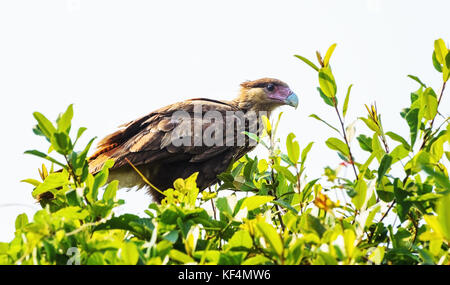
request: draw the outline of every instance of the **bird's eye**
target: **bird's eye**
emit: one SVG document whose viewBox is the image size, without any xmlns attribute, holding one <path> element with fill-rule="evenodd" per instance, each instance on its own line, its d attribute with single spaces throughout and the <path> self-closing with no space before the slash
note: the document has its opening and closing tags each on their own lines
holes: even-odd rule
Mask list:
<svg viewBox="0 0 450 285">
<path fill-rule="evenodd" d="M 267 88 L 268 91 L 272 92 L 274 89 L 275 88 L 273 84 L 271 83 L 269 83 L 266 88 Z"/>
</svg>

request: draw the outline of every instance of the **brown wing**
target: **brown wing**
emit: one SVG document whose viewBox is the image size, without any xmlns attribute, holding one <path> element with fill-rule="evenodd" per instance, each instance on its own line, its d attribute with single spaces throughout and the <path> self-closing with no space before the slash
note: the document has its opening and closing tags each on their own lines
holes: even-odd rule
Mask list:
<svg viewBox="0 0 450 285">
<path fill-rule="evenodd" d="M 179 161 L 200 162 L 207 160 L 227 152 L 238 153 L 238 147 L 234 146 L 220 145 L 205 145 L 195 130 L 202 129 L 202 135 L 211 125 L 211 121 L 195 119 L 194 112 L 201 110 L 202 116 L 208 111 L 214 111 L 226 118 L 227 112 L 240 110 L 231 103 L 199 98 L 185 101 L 167 106 L 122 126 L 122 128 L 99 142 L 97 152 L 90 158 L 90 173 L 96 173 L 101 169 L 106 160 L 111 159 L 115 160 L 114 169 L 128 164 L 127 159 L 137 166 L 147 164 L 158 161 L 162 161 L 171 163 Z M 173 145 L 173 137 L 180 137 L 174 133 L 191 128 L 190 145 Z M 224 138 L 236 137 L 235 130 L 231 130 L 223 123 Z M 188 116 L 181 116 L 175 111 L 182 111 Z M 234 132 L 231 136 L 226 132 Z"/>
</svg>

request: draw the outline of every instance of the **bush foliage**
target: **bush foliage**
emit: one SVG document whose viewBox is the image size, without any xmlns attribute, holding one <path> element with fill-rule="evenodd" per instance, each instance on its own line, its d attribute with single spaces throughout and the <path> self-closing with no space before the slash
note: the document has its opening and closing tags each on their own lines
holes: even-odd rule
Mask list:
<svg viewBox="0 0 450 285">
<path fill-rule="evenodd" d="M 37 211 L 31 221 L 25 213 L 18 216 L 15 223 L 15 237 L 10 243 L 0 243 L 0 264 L 245 264 L 450 264 L 450 184 L 445 163 L 449 162 L 450 127 L 448 120 L 437 111 L 449 77 L 450 53 L 443 40 L 435 40 L 432 62 L 437 72 L 442 73 L 442 85 L 438 93 L 415 76 L 409 75 L 420 87 L 409 96 L 410 104 L 400 112 L 410 135 L 405 138 L 388 129 L 382 122 L 375 106 L 367 106 L 367 114 L 359 118 L 367 127 L 366 133 L 357 135 L 352 124 L 345 125 L 352 85 L 345 90 L 346 96 L 338 101 L 336 84 L 330 64 L 330 59 L 336 45 L 330 47 L 323 58 L 317 53 L 318 65 L 300 55 L 295 55 L 318 73 L 318 92 L 329 110 L 336 113 L 336 126 L 323 120 L 316 114 L 310 115 L 331 129 L 334 136 L 326 139 L 326 146 L 338 154 L 342 162 L 337 168 L 325 167 L 323 177 L 309 179 L 304 172 L 312 142 L 301 147 L 294 134 L 289 134 L 285 140 L 278 139 L 276 135 L 281 115 L 272 122 L 264 118 L 265 132 L 260 138 L 253 134 L 246 134 L 268 150 L 265 158 L 245 156 L 219 176 L 221 182 L 212 189 L 200 192 L 196 185 L 196 173 L 187 179 L 176 179 L 172 189 L 164 190 L 165 197 L 161 204 L 150 204 L 144 217 L 131 214 L 116 215 L 113 210 L 126 202 L 116 198 L 119 182 L 106 183 L 111 162 L 106 163 L 102 171 L 94 176 L 88 172 L 87 155 L 94 140 L 76 152 L 78 140 L 86 129 L 78 129 L 75 136 L 70 135 L 73 110 L 72 105 L 53 123 L 40 113 L 33 113 L 38 125 L 32 131 L 47 140 L 50 146 L 47 152 L 33 150 L 25 152 L 37 156 L 47 161 L 39 171 L 42 181 L 27 179 L 23 181 L 33 185 L 32 195 L 40 200 L 42 210 Z M 350 143 L 354 137 L 357 142 L 353 145 L 367 152 L 367 158 L 356 158 Z M 339 169 L 345 167 L 350 170 L 351 178 L 339 176 Z M 232 190 L 241 195 L 217 195 L 224 190 Z M 342 202 L 334 198 L 337 192 L 343 197 Z M 391 170 L 395 164 L 401 171 Z"/>
</svg>

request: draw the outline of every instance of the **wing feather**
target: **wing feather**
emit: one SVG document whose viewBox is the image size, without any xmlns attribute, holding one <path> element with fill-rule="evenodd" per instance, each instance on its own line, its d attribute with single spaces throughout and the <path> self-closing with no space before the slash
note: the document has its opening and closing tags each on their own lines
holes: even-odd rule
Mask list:
<svg viewBox="0 0 450 285">
<path fill-rule="evenodd" d="M 194 111 L 199 109 L 195 107 L 201 105 L 202 113 L 213 110 L 221 113 L 224 119 L 227 111 L 240 111 L 237 107 L 231 103 L 205 99 L 193 99 L 167 106 L 140 118 L 136 120 L 123 125 L 121 129 L 101 140 L 98 146 L 99 149 L 115 145 L 112 149 L 104 153 L 93 159 L 90 163 L 90 171 L 94 173 L 100 170 L 102 166 L 107 159 L 111 159 L 115 160 L 115 164 L 113 168 L 118 168 L 127 164 L 126 159 L 130 160 L 135 166 L 151 163 L 157 161 L 176 161 L 181 160 L 193 162 L 200 162 L 209 159 L 227 151 L 232 146 L 205 146 L 202 142 L 202 136 L 195 132 L 196 128 L 201 128 L 203 131 L 210 126 L 209 122 L 194 119 Z M 191 145 L 188 146 L 184 145 L 177 146 L 172 143 L 173 133 L 178 128 L 184 130 L 191 127 Z M 181 120 L 176 120 L 172 119 L 173 112 L 182 110 L 190 116 Z"/>
</svg>

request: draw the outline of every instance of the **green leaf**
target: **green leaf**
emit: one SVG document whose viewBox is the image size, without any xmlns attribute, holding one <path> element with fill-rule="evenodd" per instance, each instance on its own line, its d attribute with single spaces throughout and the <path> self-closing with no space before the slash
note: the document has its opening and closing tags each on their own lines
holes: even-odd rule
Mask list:
<svg viewBox="0 0 450 285">
<path fill-rule="evenodd" d="M 281 257 L 283 252 L 283 243 L 280 236 L 274 227 L 270 225 L 265 222 L 260 222 L 256 224 L 257 229 L 259 230 L 266 241 L 267 242 L 271 245 L 271 247 L 279 257 Z"/>
<path fill-rule="evenodd" d="M 372 149 L 372 138 L 368 137 L 363 134 L 361 134 L 361 135 L 357 137 L 357 139 L 361 148 L 362 149 L 366 151 L 370 152 L 374 151 Z"/>
<path fill-rule="evenodd" d="M 264 159 L 262 159 L 258 161 L 258 166 L 257 164 L 258 171 L 259 173 L 263 173 L 267 171 L 268 167 L 268 164 L 266 160 Z"/>
<path fill-rule="evenodd" d="M 442 67 L 440 63 L 438 61 L 436 57 L 436 55 L 435 51 L 433 51 L 432 58 L 433 65 L 436 70 L 441 73 L 442 73 Z"/>
<path fill-rule="evenodd" d="M 89 256 L 87 261 L 87 265 L 105 265 L 105 263 L 104 256 L 99 252 L 95 252 Z"/>
<path fill-rule="evenodd" d="M 434 42 L 434 50 L 437 61 L 441 64 L 445 64 L 445 59 L 447 55 L 448 51 L 448 50 L 443 39 L 439 39 Z"/>
<path fill-rule="evenodd" d="M 410 134 L 411 142 L 410 144 L 412 149 L 416 141 L 417 136 L 418 132 L 419 122 L 419 109 L 415 108 L 413 109 L 412 109 L 406 114 L 406 118 L 408 125 L 410 129 Z"/>
<path fill-rule="evenodd" d="M 319 84 L 320 88 L 325 95 L 330 98 L 331 98 L 335 97 L 337 90 L 337 88 L 335 80 L 330 68 L 328 67 L 324 67 L 319 70 Z"/>
<path fill-rule="evenodd" d="M 65 164 L 61 163 L 55 159 L 51 157 L 46 154 L 36 150 L 29 150 L 24 152 L 25 154 L 29 154 L 37 156 L 43 158 L 56 164 L 65 168 L 66 167 Z"/>
<path fill-rule="evenodd" d="M 362 117 L 359 117 L 359 119 L 363 121 L 369 129 L 370 129 L 378 134 L 381 134 L 381 131 L 379 127 L 370 119 Z"/>
<path fill-rule="evenodd" d="M 354 85 L 352 83 L 348 88 L 344 103 L 343 108 L 343 117 L 345 118 L 347 112 L 349 100 L 349 98 L 352 86 Z"/>
<path fill-rule="evenodd" d="M 173 230 L 169 232 L 166 232 L 163 236 L 164 239 L 172 243 L 175 243 L 178 239 L 179 235 L 177 230 Z"/>
<path fill-rule="evenodd" d="M 268 258 L 262 255 L 257 255 L 246 259 L 242 264 L 243 265 L 263 265 L 272 264 L 271 260 Z"/>
<path fill-rule="evenodd" d="M 263 205 L 273 200 L 275 198 L 272 196 L 265 196 L 255 195 L 257 196 L 246 197 L 240 207 L 239 210 L 246 208 L 247 208 L 248 211 L 251 211 L 262 206 Z"/>
<path fill-rule="evenodd" d="M 450 70 L 450 52 L 448 52 L 446 57 L 445 60 L 445 66 L 448 67 L 446 68 Z"/>
<path fill-rule="evenodd" d="M 120 251 L 120 255 L 122 263 L 126 265 L 136 265 L 138 261 L 139 257 L 139 254 L 138 249 L 135 243 L 130 241 L 131 242 L 126 242 L 121 246 Z"/>
<path fill-rule="evenodd" d="M 444 143 L 446 142 L 446 138 L 445 136 L 441 136 L 432 143 L 430 149 L 430 154 L 431 156 L 434 160 L 436 162 L 440 161 L 444 153 Z"/>
<path fill-rule="evenodd" d="M 442 66 L 443 79 L 445 83 L 449 78 L 450 76 L 450 70 L 449 65 L 447 62 L 447 57 L 449 53 L 449 51 L 446 46 L 444 41 L 441 39 L 439 39 L 435 41 L 434 45 L 435 49 L 434 50 L 436 62 L 437 61 L 440 68 L 442 64 Z"/>
<path fill-rule="evenodd" d="M 347 145 L 344 142 L 337 138 L 331 137 L 333 138 L 329 138 L 326 142 L 326 144 L 330 149 L 339 151 L 347 157 L 349 157 L 349 149 Z"/>
<path fill-rule="evenodd" d="M 385 252 L 385 248 L 383 247 L 378 247 L 370 254 L 369 259 L 371 261 L 377 265 L 380 265 L 383 260 L 383 259 Z"/>
<path fill-rule="evenodd" d="M 355 233 L 352 229 L 345 229 L 343 234 L 344 240 L 344 244 L 346 252 L 348 258 L 351 258 L 353 255 L 355 247 L 356 234 Z"/>
<path fill-rule="evenodd" d="M 92 145 L 92 144 L 96 138 L 95 136 L 94 138 L 92 138 L 86 146 L 85 148 L 78 156 L 76 163 L 77 166 L 82 167 L 80 166 L 86 162 L 86 158 L 89 151 Z"/>
<path fill-rule="evenodd" d="M 381 160 L 385 153 L 384 149 L 382 147 L 380 142 L 378 138 L 378 135 L 375 133 L 372 138 L 372 147 L 373 153 L 377 159 L 378 161 L 382 161 Z"/>
<path fill-rule="evenodd" d="M 428 201 L 432 200 L 436 200 L 442 197 L 444 195 L 433 193 L 428 193 L 418 196 L 412 196 L 405 199 L 405 201 L 418 202 Z"/>
<path fill-rule="evenodd" d="M 424 111 L 423 115 L 427 120 L 431 120 L 436 116 L 437 112 L 437 108 L 438 104 L 437 97 L 433 89 L 429 87 L 430 88 L 426 88 L 421 97 L 421 107 Z"/>
<path fill-rule="evenodd" d="M 188 253 L 191 257 L 195 251 L 200 234 L 200 227 L 199 225 L 195 225 L 190 228 L 188 233 L 187 234 L 184 244 L 185 244 L 185 247 L 186 253 Z"/>
<path fill-rule="evenodd" d="M 412 75 L 408 75 L 408 77 L 414 80 L 419 83 L 422 87 L 427 88 L 427 86 L 416 76 Z"/>
<path fill-rule="evenodd" d="M 405 221 L 407 215 L 412 205 L 412 203 L 408 201 L 406 201 L 407 196 L 408 197 L 409 193 L 402 188 L 403 187 L 402 183 L 399 178 L 396 178 L 393 183 L 394 187 L 394 196 L 397 203 L 396 208 L 397 214 L 400 219 L 401 222 Z"/>
<path fill-rule="evenodd" d="M 70 206 L 61 209 L 57 211 L 53 214 L 55 217 L 63 217 L 67 220 L 82 220 L 89 216 L 89 212 L 87 210 L 77 206 Z"/>
<path fill-rule="evenodd" d="M 32 130 L 34 134 L 40 136 L 44 136 L 45 138 L 45 136 L 41 130 L 40 131 L 39 125 L 35 125 L 32 129 Z"/>
<path fill-rule="evenodd" d="M 281 174 L 292 183 L 296 183 L 297 180 L 295 175 L 293 175 L 291 171 L 286 167 L 279 165 L 274 165 L 273 167 L 277 172 Z"/>
<path fill-rule="evenodd" d="M 368 215 L 364 225 L 366 227 L 368 227 L 373 224 L 373 220 L 376 214 L 380 211 L 381 207 L 381 205 L 375 205 L 370 211 L 369 215 Z"/>
<path fill-rule="evenodd" d="M 405 168 L 406 171 L 409 171 L 414 174 L 417 173 L 422 170 L 420 165 L 426 165 L 430 164 L 431 158 L 430 153 L 423 149 L 418 152 L 415 156 L 406 163 Z"/>
<path fill-rule="evenodd" d="M 331 45 L 327 51 L 325 56 L 323 60 L 324 65 L 326 68 L 329 64 L 329 61 L 333 52 L 334 52 L 334 48 L 335 49 L 337 45 L 336 43 L 332 45 Z"/>
<path fill-rule="evenodd" d="M 267 116 L 263 115 L 261 118 L 264 126 L 264 128 L 269 136 L 272 134 L 272 128 L 269 118 Z"/>
<path fill-rule="evenodd" d="M 216 202 L 216 206 L 218 210 L 222 213 L 225 213 L 231 216 L 233 212 L 235 205 L 230 205 L 229 201 L 232 197 L 236 197 L 234 196 L 231 196 L 227 197 L 222 197 L 217 199 Z M 231 208 L 232 206 L 233 208 Z"/>
<path fill-rule="evenodd" d="M 113 201 L 116 197 L 116 193 L 118 189 L 119 181 L 117 180 L 113 180 L 115 181 L 110 182 L 104 192 L 102 198 L 105 201 L 111 200 Z"/>
<path fill-rule="evenodd" d="M 297 163 L 300 157 L 300 150 L 299 143 L 296 141 L 294 141 L 295 137 L 296 136 L 292 133 L 291 133 L 287 136 L 286 145 L 289 159 L 295 164 Z"/>
<path fill-rule="evenodd" d="M 312 114 L 308 117 L 311 117 L 324 123 L 331 128 L 340 134 L 340 131 L 336 128 L 324 120 L 320 118 L 320 117 L 315 114 Z"/>
<path fill-rule="evenodd" d="M 426 165 L 421 163 L 420 165 L 423 170 L 429 175 L 433 177 L 436 183 L 436 184 L 440 185 L 443 189 L 450 189 L 450 184 L 449 177 L 448 177 L 443 173 L 439 171 L 436 171 L 432 168 Z"/>
<path fill-rule="evenodd" d="M 95 227 L 93 231 L 107 230 L 118 229 L 133 232 L 137 228 L 133 227 L 133 223 L 138 224 L 146 224 L 146 221 L 150 220 L 147 218 L 142 218 L 136 215 L 130 214 L 123 214 L 123 215 L 116 217 L 111 218 L 107 221 Z M 169 219 L 161 214 L 161 221 L 168 224 L 167 220 Z M 152 231 L 154 226 L 150 223 L 148 226 Z M 169 213 L 171 210 L 167 210 L 162 213 Z M 176 217 L 173 218 L 175 224 Z"/>
<path fill-rule="evenodd" d="M 449 52 L 446 57 L 445 60 L 446 64 L 445 62 L 445 67 L 443 71 L 443 78 L 444 82 L 447 82 L 450 76 L 450 52 Z"/>
<path fill-rule="evenodd" d="M 334 108 L 335 104 L 334 102 L 336 102 L 336 106 L 338 101 L 337 98 L 338 97 L 331 98 L 327 97 L 324 93 L 320 88 L 321 87 L 317 87 L 317 89 L 319 93 L 320 96 L 326 104 Z"/>
<path fill-rule="evenodd" d="M 371 154 L 364 164 L 363 165 L 359 167 L 360 173 L 360 175 L 364 173 L 367 169 L 372 161 L 375 157 L 375 155 L 376 154 L 372 153 Z"/>
<path fill-rule="evenodd" d="M 34 118 L 38 121 L 38 124 L 39 128 L 44 135 L 49 139 L 51 139 L 56 130 L 52 123 L 48 120 L 45 116 L 38 112 L 34 112 L 33 114 Z"/>
<path fill-rule="evenodd" d="M 275 137 L 279 126 L 280 120 L 281 122 L 281 117 L 283 113 L 284 112 L 280 112 L 277 119 L 275 123 L 275 126 L 273 132 L 273 136 Z"/>
<path fill-rule="evenodd" d="M 356 209 L 360 210 L 364 205 L 366 200 L 367 192 L 367 185 L 364 179 L 359 179 L 356 185 L 354 191 L 355 189 L 356 194 L 352 199 L 353 204 L 354 204 Z"/>
<path fill-rule="evenodd" d="M 437 205 L 437 218 L 441 228 L 443 234 L 446 240 L 450 242 L 450 194 L 447 194 L 440 198 Z"/>
<path fill-rule="evenodd" d="M 319 70 L 319 69 L 316 65 L 306 58 L 302 56 L 298 55 L 293 55 L 296 57 L 301 60 L 307 64 L 311 67 L 318 72 Z"/>
<path fill-rule="evenodd" d="M 82 134 L 88 129 L 84 127 L 80 127 L 78 130 L 76 138 L 74 143 L 72 144 L 75 146 L 79 139 L 82 135 Z"/>
<path fill-rule="evenodd" d="M 169 254 L 170 258 L 182 264 L 191 264 L 196 262 L 188 255 L 178 250 L 174 249 L 172 249 Z"/>
<path fill-rule="evenodd" d="M 262 140 L 261 139 L 261 138 L 255 134 L 247 132 L 248 131 L 243 131 L 245 132 L 241 132 L 246 135 L 250 138 L 257 142 L 262 144 L 265 148 L 270 149 L 268 145 Z"/>
<path fill-rule="evenodd" d="M 35 197 L 43 193 L 69 184 L 69 179 L 68 181 L 69 176 L 66 170 L 62 172 L 58 173 L 53 173 L 49 174 L 43 183 L 40 184 L 33 192 L 33 197 Z"/>
<path fill-rule="evenodd" d="M 307 183 L 302 190 L 300 194 L 300 202 L 304 203 L 305 201 L 306 203 L 307 199 L 311 197 L 312 191 L 312 187 L 316 184 L 319 179 L 320 178 L 317 178 Z"/>
<path fill-rule="evenodd" d="M 83 201 L 82 192 L 80 196 L 80 193 L 76 190 L 78 189 L 73 189 L 66 192 L 65 195 L 67 199 L 67 203 L 71 206 L 82 206 L 82 199 Z M 82 190 L 81 188 L 80 190 Z"/>
<path fill-rule="evenodd" d="M 71 122 L 73 117 L 73 104 L 69 105 L 65 113 L 63 114 L 62 115 L 57 122 L 58 127 L 57 130 L 59 132 L 63 132 L 67 134 L 68 134 L 69 131 L 71 126 Z"/>
<path fill-rule="evenodd" d="M 402 145 L 398 145 L 398 146 L 394 148 L 390 154 L 391 155 L 393 159 L 392 164 L 403 159 L 408 156 L 408 155 L 410 151 L 407 149 Z"/>
<path fill-rule="evenodd" d="M 443 81 L 446 82 L 447 82 L 450 77 L 450 68 L 444 67 L 443 72 Z"/>
<path fill-rule="evenodd" d="M 381 188 L 377 189 L 377 193 L 379 198 L 383 201 L 387 203 L 391 202 L 394 198 L 394 187 L 391 185 L 385 185 Z"/>
<path fill-rule="evenodd" d="M 28 224 L 28 218 L 26 214 L 25 213 L 21 213 L 23 214 L 18 215 L 15 221 L 15 229 L 17 230 L 21 229 L 26 225 Z"/>
<path fill-rule="evenodd" d="M 250 138 L 256 141 L 257 142 L 261 141 L 260 140 L 260 139 L 256 134 L 252 133 L 251 133 L 244 131 L 243 133 L 249 137 Z"/>
<path fill-rule="evenodd" d="M 98 189 L 104 185 L 106 184 L 109 174 L 109 169 L 114 165 L 114 161 L 112 160 L 107 160 L 104 164 L 102 170 L 98 173 L 95 176 L 92 184 L 88 184 L 88 190 L 89 190 L 86 196 L 87 199 L 92 203 L 98 200 Z"/>
<path fill-rule="evenodd" d="M 377 182 L 380 183 L 382 179 L 390 167 L 393 159 L 391 155 L 387 154 L 386 154 L 382 157 L 378 170 L 378 177 Z"/>
<path fill-rule="evenodd" d="M 235 232 L 231 239 L 228 241 L 228 245 L 229 245 L 231 249 L 238 250 L 248 250 L 252 248 L 253 246 L 253 242 L 251 237 L 248 231 L 242 230 L 238 230 L 240 231 Z"/>
<path fill-rule="evenodd" d="M 55 132 L 53 135 L 52 140 L 51 138 L 52 145 L 57 152 L 61 154 L 66 155 L 69 153 L 71 146 L 70 138 L 69 137 L 66 133 L 60 132 Z"/>
<path fill-rule="evenodd" d="M 80 127 L 77 133 L 77 135 L 76 139 L 78 140 L 87 129 L 88 128 L 82 127 Z"/>
<path fill-rule="evenodd" d="M 280 199 L 281 200 L 276 200 L 272 201 L 272 203 L 276 204 L 291 211 L 296 214 L 298 214 L 298 212 L 295 208 L 291 206 L 291 204 L 285 201 Z"/>
<path fill-rule="evenodd" d="M 433 55 L 432 59 L 433 61 L 433 65 L 434 67 L 437 71 L 442 73 L 442 67 L 440 63 L 438 61 L 436 57 L 436 52 L 433 51 Z"/>
<path fill-rule="evenodd" d="M 410 150 L 411 148 L 410 146 L 405 139 L 401 136 L 393 132 L 387 132 L 384 134 L 388 136 L 393 140 L 399 142 L 403 145 L 406 150 Z"/>
<path fill-rule="evenodd" d="M 307 214 L 306 218 L 307 226 L 316 233 L 319 237 L 320 238 L 322 238 L 323 234 L 325 233 L 326 229 L 321 223 L 319 219 L 309 214 Z"/>
<path fill-rule="evenodd" d="M 301 154 L 301 159 L 302 163 L 304 163 L 306 159 L 308 154 L 312 147 L 314 143 L 315 142 L 310 142 L 303 150 Z"/>
<path fill-rule="evenodd" d="M 36 187 L 40 184 L 41 184 L 41 182 L 37 180 L 33 179 L 26 179 L 19 181 L 22 182 L 28 183 Z"/>
</svg>

